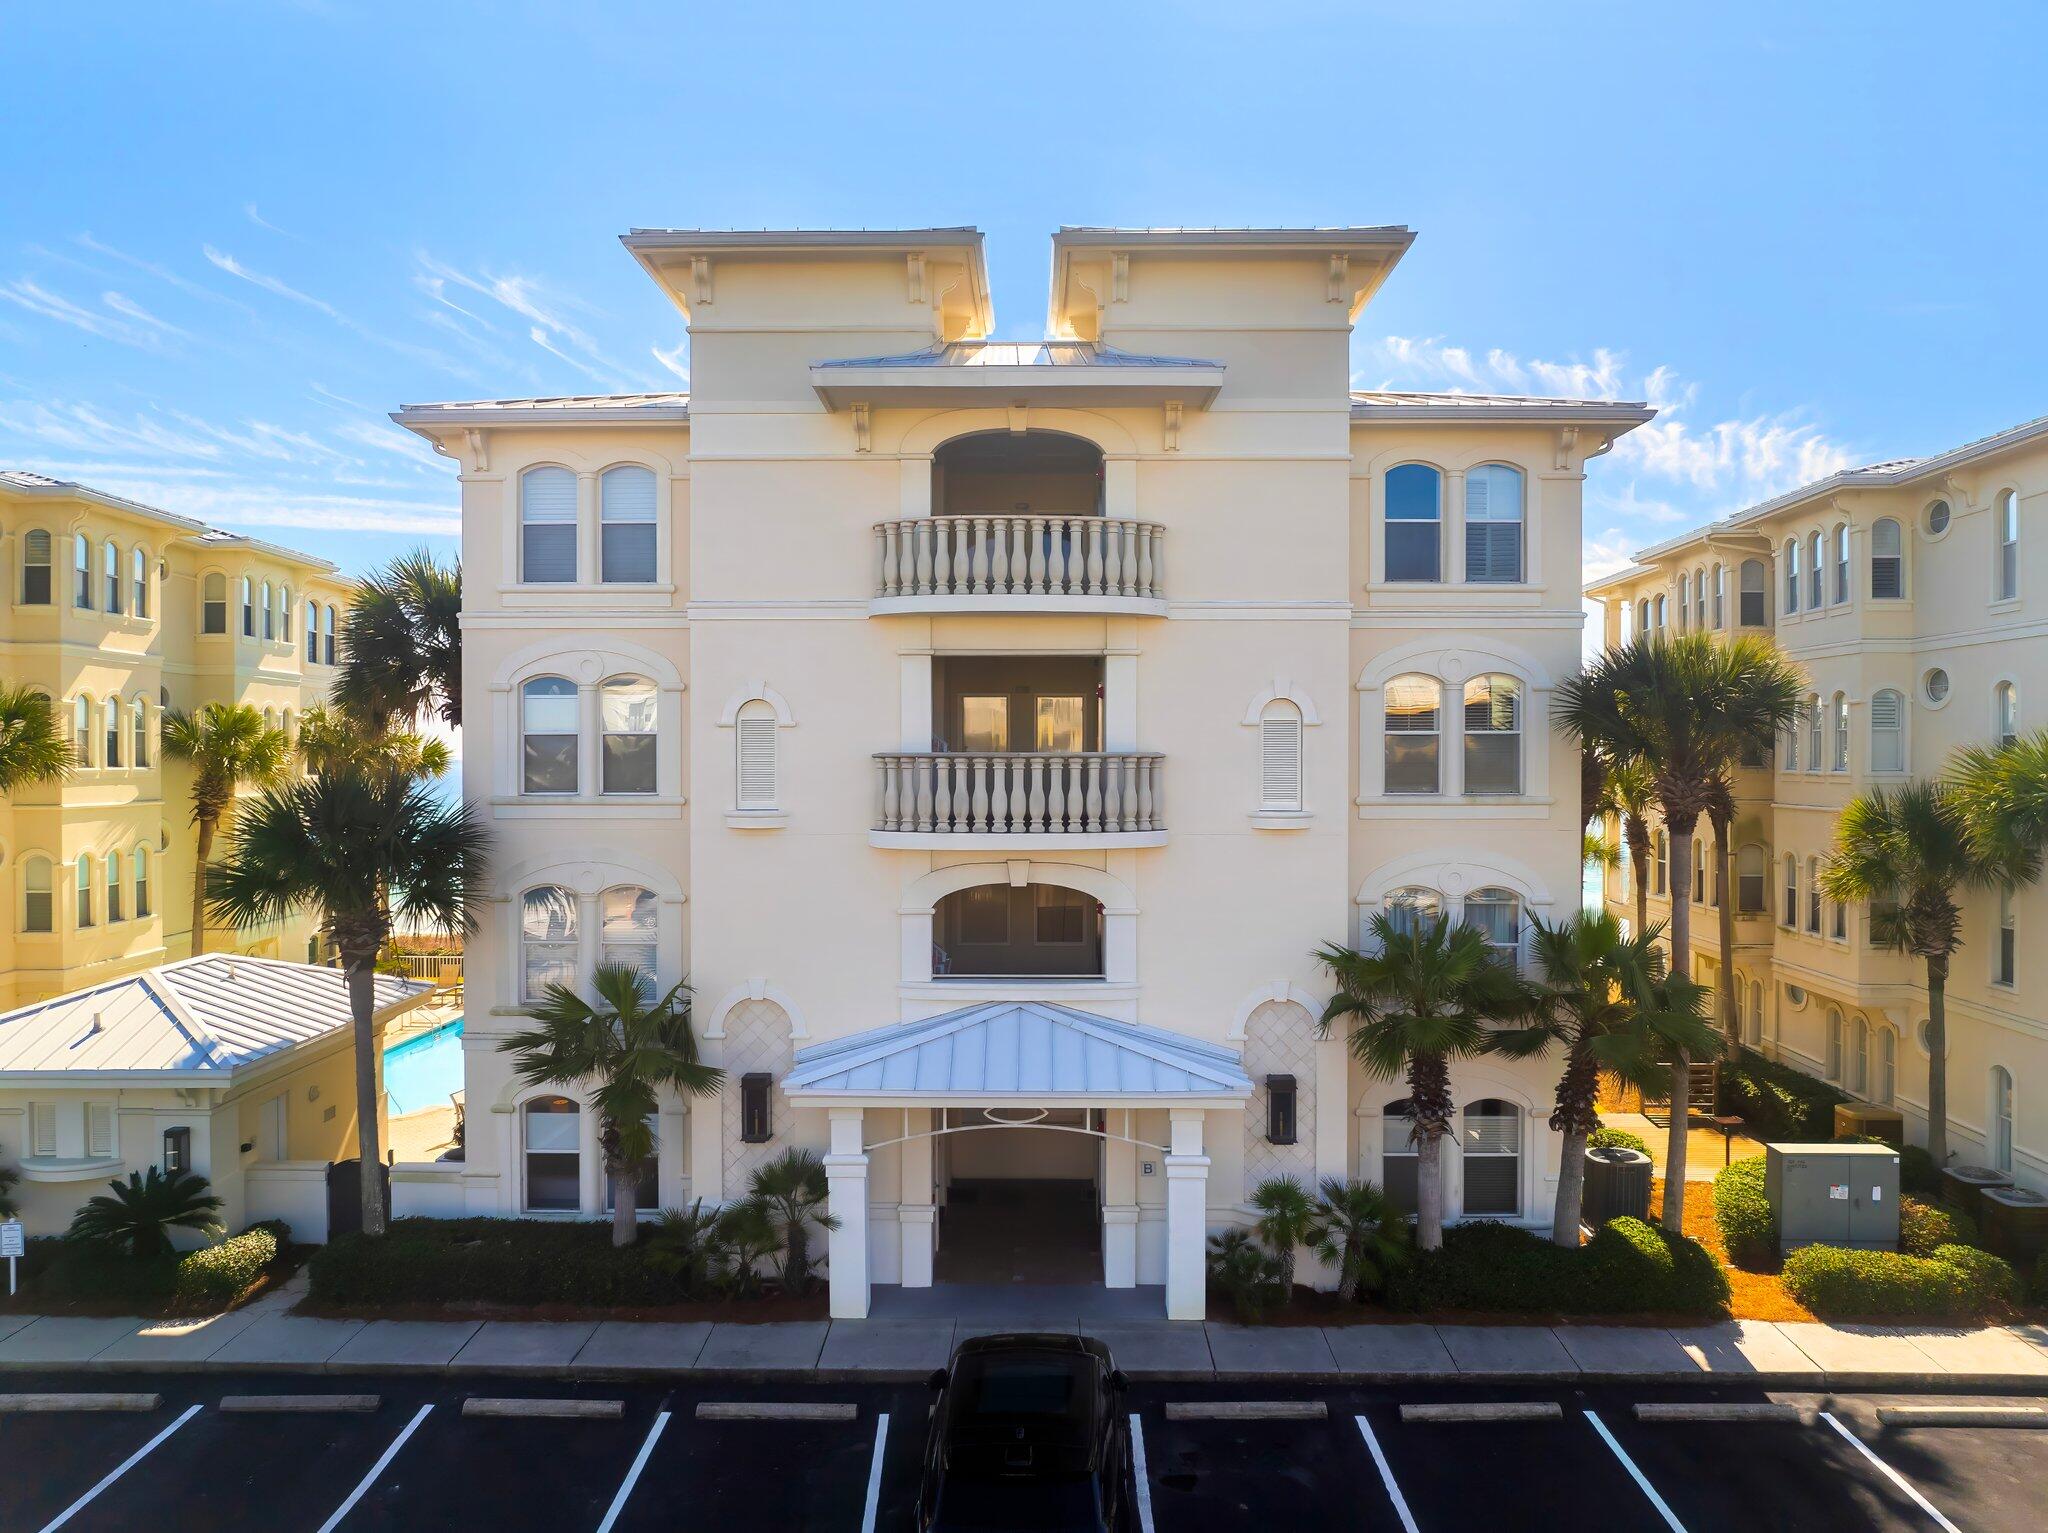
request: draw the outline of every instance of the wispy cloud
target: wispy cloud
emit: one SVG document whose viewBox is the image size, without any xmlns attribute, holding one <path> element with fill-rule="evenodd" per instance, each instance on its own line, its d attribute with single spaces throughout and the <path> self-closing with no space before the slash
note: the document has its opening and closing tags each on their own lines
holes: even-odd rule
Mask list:
<svg viewBox="0 0 2048 1533">
<path fill-rule="evenodd" d="M 303 237 L 276 225 L 263 217 L 254 201 L 244 204 L 243 211 L 250 222 L 265 230 L 290 239 L 303 241 Z"/>
<path fill-rule="evenodd" d="M 439 457 L 425 441 L 412 433 L 387 424 L 359 421 L 351 421 L 332 428 L 335 435 L 365 448 L 398 456 L 423 467 L 445 469 L 449 467 L 448 461 Z"/>
<path fill-rule="evenodd" d="M 100 241 L 89 233 L 80 233 L 73 238 L 81 247 L 144 272 L 192 296 L 217 304 L 224 305 L 249 313 L 248 307 L 237 300 L 185 277 L 160 263 L 136 256 Z"/>
<path fill-rule="evenodd" d="M 682 359 L 688 344 L 686 340 L 679 343 L 669 352 L 664 352 L 657 346 L 650 347 L 651 354 L 661 366 L 687 386 L 690 379 L 688 368 L 683 364 Z"/>
<path fill-rule="evenodd" d="M 415 253 L 423 288 L 445 305 L 473 318 L 478 316 L 447 298 L 448 285 L 483 296 L 528 321 L 528 338 L 536 345 L 606 388 L 619 389 L 633 387 L 632 371 L 608 357 L 572 314 L 591 312 L 585 303 L 553 292 L 535 278 L 464 272 L 422 251 Z"/>
<path fill-rule="evenodd" d="M 113 311 L 170 335 L 189 339 L 189 332 L 158 317 L 148 311 L 140 304 L 113 290 L 109 290 L 101 294 L 102 305 Z"/>
<path fill-rule="evenodd" d="M 109 314 L 89 309 L 48 290 L 31 278 L 23 275 L 0 287 L 0 298 L 40 317 L 122 345 L 144 350 L 162 350 L 164 333 L 176 329 L 145 315 L 137 315 L 148 322 L 139 326 L 122 317 L 125 309 Z M 107 293 L 102 301 L 117 300 L 124 305 L 128 302 L 117 294 Z"/>
<path fill-rule="evenodd" d="M 206 259 L 218 269 L 282 298 L 309 308 L 369 341 L 469 381 L 475 381 L 478 375 L 465 365 L 431 348 L 383 335 L 350 316 L 328 301 L 294 287 L 276 276 L 250 268 L 232 255 L 209 244 L 202 247 Z"/>
</svg>

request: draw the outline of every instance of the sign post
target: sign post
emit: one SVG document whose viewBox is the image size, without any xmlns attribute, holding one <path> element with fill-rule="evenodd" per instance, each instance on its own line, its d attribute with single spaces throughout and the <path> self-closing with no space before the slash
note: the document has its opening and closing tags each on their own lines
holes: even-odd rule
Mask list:
<svg viewBox="0 0 2048 1533">
<path fill-rule="evenodd" d="M 20 1219 L 12 1218 L 0 1222 L 0 1256 L 7 1258 L 9 1273 L 9 1297 L 14 1297 L 16 1292 L 18 1260 L 25 1254 L 25 1231 Z"/>
</svg>

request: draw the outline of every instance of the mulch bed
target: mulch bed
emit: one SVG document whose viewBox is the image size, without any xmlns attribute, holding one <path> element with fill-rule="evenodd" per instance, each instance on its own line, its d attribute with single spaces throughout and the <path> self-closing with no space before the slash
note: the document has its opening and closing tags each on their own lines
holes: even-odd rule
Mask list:
<svg viewBox="0 0 2048 1533">
<path fill-rule="evenodd" d="M 828 1316 L 828 1294 L 822 1290 L 800 1297 L 771 1294 L 751 1299 L 717 1299 L 658 1306 L 583 1306 L 563 1304 L 520 1305 L 475 1301 L 458 1301 L 367 1306 L 324 1305 L 303 1300 L 293 1313 L 317 1317 L 430 1321 L 463 1320 L 693 1322 L 745 1324 L 826 1320 Z"/>
</svg>

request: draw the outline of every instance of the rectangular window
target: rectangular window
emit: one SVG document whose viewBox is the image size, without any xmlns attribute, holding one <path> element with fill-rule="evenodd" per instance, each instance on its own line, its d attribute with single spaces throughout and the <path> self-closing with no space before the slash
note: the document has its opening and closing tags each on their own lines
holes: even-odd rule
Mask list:
<svg viewBox="0 0 2048 1533">
<path fill-rule="evenodd" d="M 771 1075 L 766 1072 L 753 1072 L 742 1075 L 740 1087 L 741 1121 L 741 1141 L 747 1143 L 767 1143 L 772 1137 L 771 1104 Z"/>
<path fill-rule="evenodd" d="M 1279 703 L 1270 706 L 1260 719 L 1261 751 L 1261 808 L 1281 812 L 1297 812 L 1301 809 L 1302 718 L 1291 704 Z"/>
<path fill-rule="evenodd" d="M 1430 678 L 1408 677 L 1388 682 L 1385 697 L 1385 790 L 1388 794 L 1409 793 L 1436 793 L 1439 789 L 1439 686 Z"/>
<path fill-rule="evenodd" d="M 1385 480 L 1385 534 L 1386 578 L 1390 581 L 1440 582 L 1443 578 L 1441 548 L 1442 511 L 1441 476 L 1433 469 L 1421 464 L 1403 464 L 1389 471 Z"/>
<path fill-rule="evenodd" d="M 2016 977 L 2016 927 L 2013 890 L 2001 887 L 1998 904 L 1998 935 L 1995 982 L 2007 986 L 2014 985 Z"/>
<path fill-rule="evenodd" d="M 1523 578 L 1523 496 L 1521 472 L 1505 465 L 1492 464 L 1471 468 L 1465 478 L 1465 579 L 1471 583 L 1519 583 Z"/>
<path fill-rule="evenodd" d="M 1506 676 L 1479 677 L 1465 684 L 1463 704 L 1464 746 L 1464 791 L 1468 794 L 1515 794 L 1520 792 L 1520 692 Z"/>
<path fill-rule="evenodd" d="M 1397 1213 L 1413 1217 L 1418 1211 L 1418 1157 L 1409 1118 L 1406 1114 L 1389 1111 L 1383 1120 L 1382 1139 L 1382 1178 L 1384 1195 Z M 1406 1108 L 1406 1102 L 1397 1105 Z"/>
<path fill-rule="evenodd" d="M 74 607 L 81 610 L 92 610 L 94 593 L 91 565 L 90 544 L 81 533 L 74 538 Z"/>
<path fill-rule="evenodd" d="M 1010 900 L 1008 884 L 976 885 L 960 893 L 957 942 L 963 946 L 1006 946 L 1010 940 L 1009 921 Z"/>
<path fill-rule="evenodd" d="M 22 587 L 22 602 L 26 605 L 49 605 L 52 600 L 52 539 L 49 531 L 37 529 L 26 533 L 24 540 Z"/>
<path fill-rule="evenodd" d="M 521 514 L 521 580 L 526 583 L 574 583 L 577 578 L 578 507 L 579 487 L 576 475 L 560 467 L 541 467 L 527 471 L 520 480 Z"/>
<path fill-rule="evenodd" d="M 525 1115 L 527 1125 L 526 1170 L 526 1207 L 535 1211 L 576 1211 L 581 1205 L 579 1138 L 580 1112 L 534 1112 L 530 1110 Z"/>
<path fill-rule="evenodd" d="M 55 1103 L 37 1102 L 30 1105 L 30 1152 L 33 1157 L 48 1158 L 56 1156 L 58 1149 L 57 1117 Z"/>
<path fill-rule="evenodd" d="M 115 1117 L 113 1104 L 104 1102 L 88 1102 L 85 1106 L 86 1141 L 86 1155 L 93 1158 L 108 1158 L 116 1154 Z"/>
<path fill-rule="evenodd" d="M 166 1174 L 189 1171 L 191 1167 L 191 1131 L 189 1127 L 181 1126 L 165 1129 L 162 1135 L 162 1168 Z"/>
<path fill-rule="evenodd" d="M 1042 696 L 1035 699 L 1035 749 L 1041 751 L 1078 752 L 1084 749 L 1085 700 L 1078 696 Z"/>
<path fill-rule="evenodd" d="M 964 696 L 961 700 L 961 750 L 969 752 L 1003 752 L 1009 749 L 1009 706 L 1007 696 Z"/>
<path fill-rule="evenodd" d="M 1076 945 L 1086 940 L 1086 921 L 1088 898 L 1084 893 L 1064 886 L 1034 885 L 1034 938 L 1040 945 Z"/>
<path fill-rule="evenodd" d="M 654 474 L 645 468 L 625 466 L 606 471 L 600 483 L 600 556 L 601 578 L 605 583 L 650 583 L 656 579 L 657 549 L 656 482 Z"/>
</svg>

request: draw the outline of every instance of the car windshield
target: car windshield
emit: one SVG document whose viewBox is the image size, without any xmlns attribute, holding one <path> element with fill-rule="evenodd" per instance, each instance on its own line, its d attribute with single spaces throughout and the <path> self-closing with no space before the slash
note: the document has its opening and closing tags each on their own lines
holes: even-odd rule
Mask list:
<svg viewBox="0 0 2048 1533">
<path fill-rule="evenodd" d="M 1083 1355 L 1023 1351 L 966 1355 L 958 1361 L 949 1391 L 945 1425 L 946 1456 L 953 1475 L 1007 1478 L 1040 1478 L 1092 1471 L 1096 1414 L 1093 1360 Z"/>
</svg>

